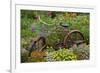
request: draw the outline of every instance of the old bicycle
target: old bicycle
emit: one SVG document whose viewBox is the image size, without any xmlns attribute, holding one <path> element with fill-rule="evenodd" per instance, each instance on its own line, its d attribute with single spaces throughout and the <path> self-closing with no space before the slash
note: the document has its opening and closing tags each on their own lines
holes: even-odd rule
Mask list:
<svg viewBox="0 0 100 73">
<path fill-rule="evenodd" d="M 40 35 L 39 35 L 37 39 L 33 40 L 32 41 L 28 48 L 29 52 L 29 57 L 34 50 L 41 51 L 46 50 L 44 49 L 48 46 L 50 46 L 46 41 L 46 37 L 51 35 L 51 33 L 55 33 L 56 32 L 52 32 L 52 30 L 60 28 L 60 29 L 64 31 L 60 31 L 57 33 L 61 33 L 59 36 L 63 35 L 64 37 L 55 43 L 52 43 L 55 45 L 53 46 L 56 50 L 56 48 L 59 49 L 59 47 L 68 48 L 75 47 L 73 46 L 78 46 L 83 43 L 85 43 L 85 40 L 83 34 L 78 30 L 70 30 L 68 25 L 60 23 L 58 26 L 54 27 L 54 29 L 48 31 L 48 30 L 47 26 L 46 28 L 44 27 L 48 25 L 47 24 L 47 23 L 42 20 L 41 19 L 39 15 L 38 20 L 42 23 L 43 27 L 44 28 L 40 27 L 44 30 L 42 30 Z M 63 33 L 65 34 L 62 34 Z"/>
</svg>

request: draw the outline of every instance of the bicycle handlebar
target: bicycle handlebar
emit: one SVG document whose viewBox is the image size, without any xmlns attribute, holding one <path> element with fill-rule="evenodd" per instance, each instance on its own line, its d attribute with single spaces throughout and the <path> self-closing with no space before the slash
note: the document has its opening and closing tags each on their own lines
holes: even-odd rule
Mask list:
<svg viewBox="0 0 100 73">
<path fill-rule="evenodd" d="M 52 24 L 49 24 L 42 20 L 40 16 L 38 16 L 39 21 L 42 23 L 48 25 L 46 24 L 50 25 Z"/>
</svg>

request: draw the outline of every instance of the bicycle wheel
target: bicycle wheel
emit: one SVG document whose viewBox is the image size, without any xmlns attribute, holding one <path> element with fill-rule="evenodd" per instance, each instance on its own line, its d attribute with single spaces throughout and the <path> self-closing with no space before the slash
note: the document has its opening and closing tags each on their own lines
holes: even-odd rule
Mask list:
<svg viewBox="0 0 100 73">
<path fill-rule="evenodd" d="M 41 51 L 46 47 L 46 44 L 45 37 L 39 37 L 36 41 L 35 46 L 36 50 Z"/>
<path fill-rule="evenodd" d="M 32 42 L 29 47 L 29 57 L 33 51 L 39 51 L 39 52 L 43 50 L 46 46 L 45 37 L 40 37 L 36 40 L 32 41 Z"/>
<path fill-rule="evenodd" d="M 85 43 L 83 34 L 78 30 L 73 30 L 67 34 L 64 39 L 64 47 L 69 48 L 74 47 L 72 46 L 77 46 L 83 43 Z"/>
</svg>

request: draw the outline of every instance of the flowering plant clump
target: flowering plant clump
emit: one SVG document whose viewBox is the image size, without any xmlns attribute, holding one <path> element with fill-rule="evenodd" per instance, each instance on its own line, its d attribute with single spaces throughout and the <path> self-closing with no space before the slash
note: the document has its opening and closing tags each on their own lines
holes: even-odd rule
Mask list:
<svg viewBox="0 0 100 73">
<path fill-rule="evenodd" d="M 83 48 L 79 47 L 73 49 L 74 54 L 78 55 L 77 56 L 77 60 L 88 60 L 90 56 L 90 51 L 89 46 L 84 46 Z"/>
<path fill-rule="evenodd" d="M 72 50 L 67 49 L 63 48 L 61 48 L 57 51 L 55 51 L 47 54 L 47 61 L 66 61 L 73 60 L 77 60 L 77 58 L 75 54 L 74 54 Z"/>
</svg>

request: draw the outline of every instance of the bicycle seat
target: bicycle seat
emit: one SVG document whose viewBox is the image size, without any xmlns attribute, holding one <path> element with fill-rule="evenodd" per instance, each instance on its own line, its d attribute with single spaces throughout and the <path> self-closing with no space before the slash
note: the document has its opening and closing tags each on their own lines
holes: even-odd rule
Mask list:
<svg viewBox="0 0 100 73">
<path fill-rule="evenodd" d="M 61 24 L 59 25 L 65 28 L 68 28 L 70 26 L 67 24 Z"/>
</svg>

